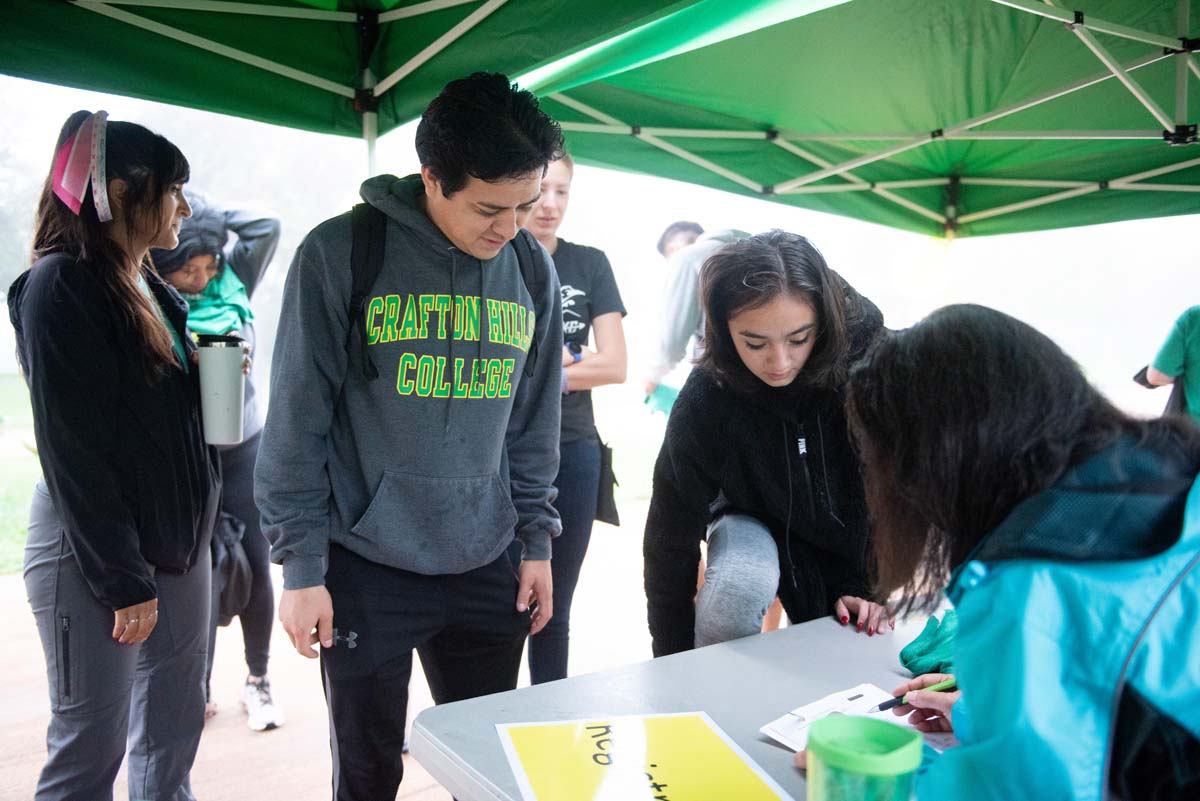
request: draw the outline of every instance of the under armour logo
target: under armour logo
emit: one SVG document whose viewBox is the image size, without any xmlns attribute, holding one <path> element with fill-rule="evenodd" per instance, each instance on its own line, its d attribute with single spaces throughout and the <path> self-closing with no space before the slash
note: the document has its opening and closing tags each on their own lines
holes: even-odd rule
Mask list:
<svg viewBox="0 0 1200 801">
<path fill-rule="evenodd" d="M 332 641 L 333 645 L 336 646 L 340 643 L 344 644 L 347 648 L 352 649 L 357 648 L 357 632 L 349 631 L 343 635 L 339 634 L 339 629 L 334 627 Z"/>
</svg>

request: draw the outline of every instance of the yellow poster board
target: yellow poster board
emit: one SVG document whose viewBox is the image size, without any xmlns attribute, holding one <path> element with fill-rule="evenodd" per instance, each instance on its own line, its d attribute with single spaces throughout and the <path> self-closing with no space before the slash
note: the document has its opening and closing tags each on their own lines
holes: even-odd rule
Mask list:
<svg viewBox="0 0 1200 801">
<path fill-rule="evenodd" d="M 561 722 L 501 724 L 496 725 L 525 801 L 749 801 L 794 801 L 789 795 L 773 780 L 703 712 L 694 712 Z"/>
</svg>

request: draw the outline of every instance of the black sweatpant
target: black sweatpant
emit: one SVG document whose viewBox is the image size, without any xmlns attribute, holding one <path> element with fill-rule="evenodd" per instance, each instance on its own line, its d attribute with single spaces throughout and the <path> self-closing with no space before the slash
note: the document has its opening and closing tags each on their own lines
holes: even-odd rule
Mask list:
<svg viewBox="0 0 1200 801">
<path fill-rule="evenodd" d="M 402 753 L 413 649 L 417 649 L 434 701 L 440 704 L 515 689 L 524 641 L 529 632 L 531 615 L 515 611 L 518 582 L 514 547 L 492 563 L 463 574 L 428 576 L 380 565 L 332 544 L 325 581 L 334 609 L 335 646 L 321 651 L 321 667 L 330 718 L 333 765 L 333 796 L 336 801 L 372 801 L 395 798 L 403 773 Z"/>
</svg>

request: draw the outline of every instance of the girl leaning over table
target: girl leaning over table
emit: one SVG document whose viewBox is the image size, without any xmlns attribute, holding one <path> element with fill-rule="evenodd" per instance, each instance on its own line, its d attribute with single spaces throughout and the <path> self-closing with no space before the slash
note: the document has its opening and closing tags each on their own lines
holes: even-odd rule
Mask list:
<svg viewBox="0 0 1200 801">
<path fill-rule="evenodd" d="M 707 260 L 700 274 L 705 323 L 705 351 L 676 400 L 656 466 L 644 540 L 645 582 L 654 654 L 659 656 L 758 633 L 766 610 L 777 594 L 793 624 L 833 614 L 843 625 L 872 636 L 892 627 L 886 608 L 869 600 L 866 511 L 857 458 L 848 436 L 843 404 L 846 370 L 883 328 L 880 311 L 828 268 L 821 254 L 803 237 L 779 230 L 727 244 Z M 709 543 L 705 582 L 697 595 L 696 580 L 700 541 Z"/>
<path fill-rule="evenodd" d="M 903 589 L 911 608 L 934 605 L 943 586 L 960 619 L 952 652 L 958 692 L 922 691 L 945 676 L 921 675 L 894 691 L 908 702 L 894 710 L 927 731 L 954 731 L 961 743 L 927 763 L 916 779 L 919 799 L 1104 799 L 1169 801 L 1200 798 L 1200 434 L 1187 419 L 1134 420 L 1089 384 L 1079 367 L 1048 337 L 1012 317 L 982 306 L 962 305 L 940 309 L 910 329 L 892 334 L 850 378 L 850 418 L 864 458 L 881 592 Z"/>
</svg>

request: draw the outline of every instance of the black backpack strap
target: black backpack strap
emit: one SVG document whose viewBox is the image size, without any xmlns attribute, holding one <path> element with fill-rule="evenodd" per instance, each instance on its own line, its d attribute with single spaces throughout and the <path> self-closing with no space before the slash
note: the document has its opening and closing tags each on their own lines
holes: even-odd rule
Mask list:
<svg viewBox="0 0 1200 801">
<path fill-rule="evenodd" d="M 349 330 L 346 346 L 352 362 L 355 349 L 361 356 L 364 377 L 368 380 L 374 380 L 379 374 L 368 350 L 364 317 L 366 298 L 382 269 L 386 243 L 387 219 L 383 212 L 367 203 L 359 203 L 352 209 L 352 250 L 351 255 L 352 289 L 348 310 Z"/>
<path fill-rule="evenodd" d="M 522 228 L 512 241 L 517 257 L 523 281 L 534 303 L 536 313 L 546 311 L 537 309 L 537 305 L 540 301 L 544 291 L 548 268 L 541 256 L 541 250 L 532 234 Z M 532 377 L 538 353 L 538 343 L 536 333 L 533 338 L 524 371 L 527 377 Z"/>
</svg>

